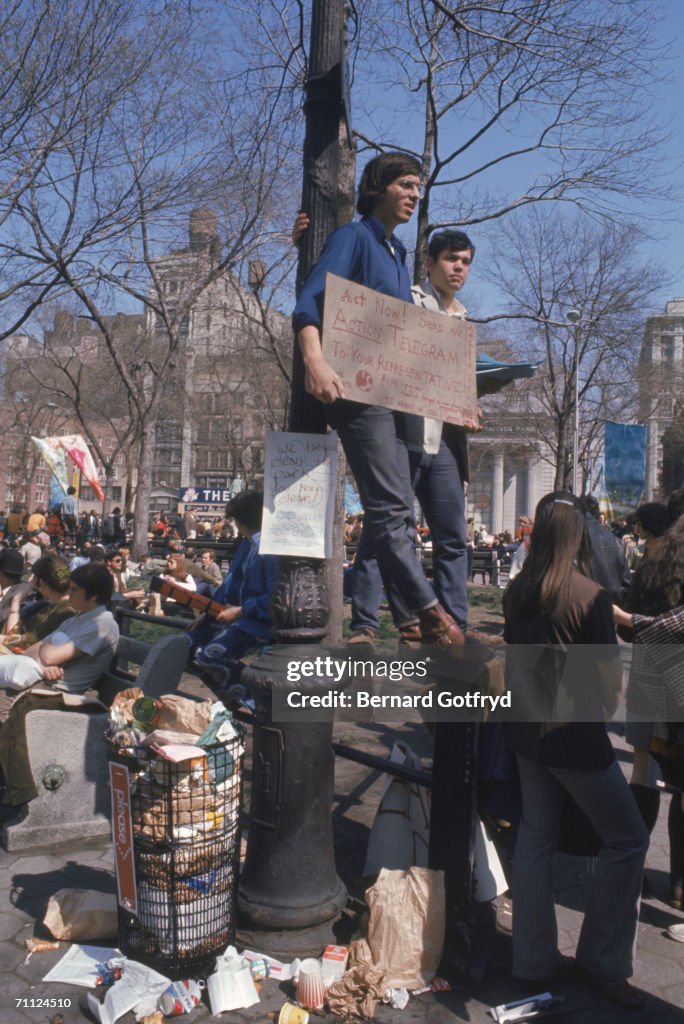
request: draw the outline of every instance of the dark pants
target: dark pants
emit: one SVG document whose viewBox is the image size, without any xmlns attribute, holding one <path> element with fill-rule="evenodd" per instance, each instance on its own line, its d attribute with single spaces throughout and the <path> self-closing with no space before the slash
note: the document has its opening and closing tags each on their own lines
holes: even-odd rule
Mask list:
<svg viewBox="0 0 684 1024">
<path fill-rule="evenodd" d="M 513 881 L 514 916 L 513 927 L 513 974 L 531 980 L 546 978 L 553 972 L 557 962 L 557 928 L 554 905 L 552 863 L 557 844 L 566 791 L 588 817 L 603 842 L 593 874 L 591 890 L 576 952 L 576 959 L 581 966 L 604 979 L 624 979 L 632 974 L 633 949 L 637 927 L 643 868 L 649 837 L 633 796 L 617 762 L 602 770 L 583 770 L 542 765 L 518 755 L 523 807 L 514 858 Z"/>
<path fill-rule="evenodd" d="M 434 586 L 437 597 L 461 628 L 465 628 L 467 621 L 467 560 L 465 503 L 464 490 L 456 460 L 443 440 L 436 455 L 411 453 L 410 459 L 413 470 L 413 485 L 430 530 L 433 553 Z M 378 612 L 382 589 L 382 580 L 373 547 L 364 525 L 364 529 L 354 564 L 352 590 L 352 630 L 368 627 L 375 630 L 379 629 Z M 399 626 L 410 617 L 410 610 L 406 606 L 401 592 L 393 596 L 390 585 L 387 595 L 393 610 L 398 606 L 400 618 L 395 615 L 395 620 Z"/>
<path fill-rule="evenodd" d="M 261 637 L 245 632 L 235 623 L 226 625 L 214 622 L 210 625 L 202 625 L 197 629 L 188 632 L 187 637 L 192 646 L 195 663 L 208 667 L 219 667 L 226 670 L 226 685 L 239 681 L 242 669 L 241 659 L 248 653 L 259 650 L 271 640 L 266 636 Z"/>
<path fill-rule="evenodd" d="M 414 547 L 415 525 L 409 454 L 406 442 L 407 417 L 400 413 L 374 406 L 363 406 L 357 403 L 340 401 L 327 408 L 328 422 L 339 434 L 348 463 L 354 475 L 364 509 L 364 536 L 376 558 L 393 614 L 399 625 L 412 621 L 418 611 L 436 604 L 434 593 L 424 574 Z"/>
</svg>

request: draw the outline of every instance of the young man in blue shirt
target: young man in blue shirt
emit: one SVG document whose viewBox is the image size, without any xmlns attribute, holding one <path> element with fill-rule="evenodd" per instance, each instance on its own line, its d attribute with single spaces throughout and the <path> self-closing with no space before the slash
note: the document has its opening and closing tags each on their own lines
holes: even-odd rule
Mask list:
<svg viewBox="0 0 684 1024">
<path fill-rule="evenodd" d="M 433 554 L 433 583 L 438 599 L 464 632 L 467 627 L 467 538 L 465 485 L 469 478 L 467 432 L 465 428 L 426 418 L 423 422 L 423 432 L 410 447 L 414 492 L 424 513 L 429 528 Z M 433 235 L 429 242 L 427 266 L 428 276 L 423 285 L 412 286 L 413 303 L 429 310 L 465 320 L 467 309 L 455 296 L 467 280 L 475 249 L 469 237 L 461 231 L 443 231 Z M 382 592 L 381 582 L 374 554 L 364 533 L 357 552 L 352 585 L 352 636 L 349 643 L 371 644 L 379 627 L 378 613 Z M 479 424 L 469 424 L 469 430 L 480 429 Z"/>
<path fill-rule="evenodd" d="M 452 652 L 465 642 L 462 630 L 436 599 L 414 549 L 413 497 L 409 447 L 423 431 L 422 418 L 376 406 L 365 405 L 345 399 L 342 381 L 324 358 L 321 340 L 322 312 L 326 272 L 330 272 L 410 303 L 411 286 L 406 264 L 406 249 L 393 233 L 396 227 L 409 221 L 421 196 L 421 167 L 415 159 L 400 153 L 385 153 L 366 164 L 359 186 L 357 209 L 363 220 L 339 228 L 330 236 L 298 299 L 293 320 L 304 362 L 306 390 L 326 405 L 327 422 L 338 432 L 364 507 L 364 527 L 376 556 L 393 613 L 404 639 L 436 644 Z"/>
<path fill-rule="evenodd" d="M 277 572 L 277 557 L 272 555 L 260 555 L 259 548 L 264 496 L 254 491 L 244 491 L 228 503 L 226 514 L 236 520 L 239 534 L 243 539 L 232 561 L 229 572 L 213 596 L 213 600 L 226 606 L 216 618 L 210 619 L 203 614 L 186 635 L 194 653 L 195 664 L 204 669 L 218 669 L 218 676 L 210 675 L 212 681 L 222 680 L 225 684 L 239 682 L 242 667 L 241 659 L 248 653 L 259 649 L 271 641 L 270 599 Z"/>
</svg>

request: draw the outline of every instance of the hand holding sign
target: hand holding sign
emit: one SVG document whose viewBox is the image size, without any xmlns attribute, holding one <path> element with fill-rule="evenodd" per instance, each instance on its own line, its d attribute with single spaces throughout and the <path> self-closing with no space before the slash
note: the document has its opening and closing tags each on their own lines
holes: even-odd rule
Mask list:
<svg viewBox="0 0 684 1024">
<path fill-rule="evenodd" d="M 475 363 L 475 330 L 472 324 L 392 298 L 332 274 L 327 274 L 323 334 L 323 349 L 328 366 L 341 377 L 347 399 L 438 419 L 477 430 L 479 422 L 476 392 Z"/>
</svg>

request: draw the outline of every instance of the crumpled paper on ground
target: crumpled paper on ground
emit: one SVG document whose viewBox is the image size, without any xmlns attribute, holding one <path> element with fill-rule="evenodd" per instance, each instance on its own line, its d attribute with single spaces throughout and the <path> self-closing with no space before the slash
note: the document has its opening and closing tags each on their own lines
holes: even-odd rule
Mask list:
<svg viewBox="0 0 684 1024">
<path fill-rule="evenodd" d="M 109 988 L 102 1004 L 95 993 L 86 993 L 86 1004 L 92 1016 L 102 1024 L 114 1024 L 119 1018 L 132 1011 L 137 1021 L 154 1014 L 158 1008 L 158 1000 L 170 983 L 170 979 L 142 964 L 126 958 L 121 959 L 122 977 Z"/>
<path fill-rule="evenodd" d="M 350 945 L 348 969 L 342 978 L 336 981 L 327 989 L 326 998 L 330 1011 L 336 1016 L 368 1018 L 372 1017 L 388 986 L 386 982 L 387 974 L 385 969 L 374 964 L 370 947 L 365 939 L 359 939 Z"/>
</svg>

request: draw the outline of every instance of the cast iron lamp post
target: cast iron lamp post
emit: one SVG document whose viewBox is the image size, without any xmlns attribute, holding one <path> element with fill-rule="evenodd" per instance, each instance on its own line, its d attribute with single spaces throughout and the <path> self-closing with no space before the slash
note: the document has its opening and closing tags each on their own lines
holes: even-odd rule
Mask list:
<svg viewBox="0 0 684 1024">
<path fill-rule="evenodd" d="M 334 938 L 332 927 L 346 904 L 346 889 L 335 871 L 331 815 L 334 773 L 332 723 L 272 722 L 273 693 L 296 689 L 305 693 L 333 686 L 331 679 L 307 678 L 294 685 L 286 681 L 289 661 L 316 659 L 331 611 L 322 560 L 281 557 L 271 606 L 275 643 L 270 653 L 256 660 L 243 675 L 256 700 L 249 840 L 238 896 L 239 934 L 244 943 L 280 956 L 317 954 Z M 313 0 L 311 39 L 305 106 L 306 121 L 302 207 L 309 215 L 311 224 L 301 243 L 297 285 L 300 289 L 331 231 L 341 223 L 340 166 L 349 160 L 349 152 L 341 141 L 344 0 Z M 302 359 L 295 344 L 290 430 L 321 433 L 325 431 L 321 405 L 305 393 Z"/>
</svg>

